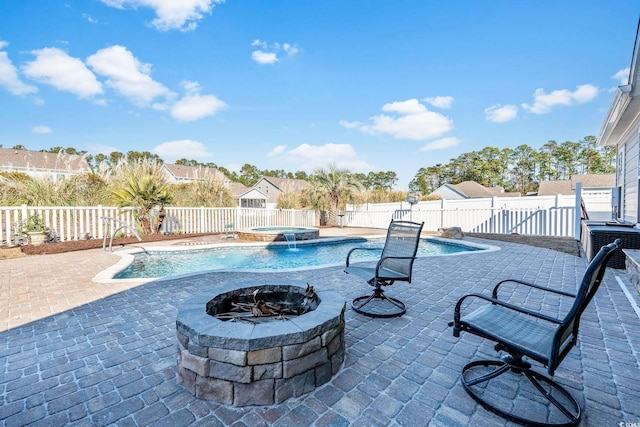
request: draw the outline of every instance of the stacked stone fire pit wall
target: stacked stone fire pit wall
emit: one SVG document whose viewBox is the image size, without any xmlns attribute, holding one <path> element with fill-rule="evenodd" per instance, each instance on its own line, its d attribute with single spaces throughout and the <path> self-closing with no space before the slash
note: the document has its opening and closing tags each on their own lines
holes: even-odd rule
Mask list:
<svg viewBox="0 0 640 427">
<path fill-rule="evenodd" d="M 206 305 L 215 296 L 225 292 L 237 292 L 237 283 L 187 301 L 179 310 L 177 321 L 178 353 L 178 378 L 185 388 L 197 397 L 233 406 L 266 405 L 283 402 L 289 398 L 302 395 L 329 381 L 340 368 L 344 359 L 344 316 L 345 302 L 335 291 L 315 290 L 321 301 L 316 310 L 297 317 L 256 324 L 239 321 L 222 321 L 206 314 Z M 255 282 L 241 284 L 241 287 L 256 286 Z M 295 283 L 303 289 L 306 283 Z"/>
</svg>

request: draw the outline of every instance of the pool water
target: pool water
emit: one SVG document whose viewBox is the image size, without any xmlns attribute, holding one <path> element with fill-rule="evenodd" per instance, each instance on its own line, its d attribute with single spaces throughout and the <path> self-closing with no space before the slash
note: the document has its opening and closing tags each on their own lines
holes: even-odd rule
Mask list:
<svg viewBox="0 0 640 427">
<path fill-rule="evenodd" d="M 337 265 L 344 265 L 349 250 L 355 247 L 369 247 L 382 248 L 385 239 L 368 239 L 358 238 L 345 241 L 314 243 L 299 243 L 293 247 L 287 244 L 262 246 L 228 247 L 175 251 L 149 251 L 135 254 L 133 262 L 125 269 L 116 275 L 113 279 L 140 278 L 155 278 L 193 273 L 210 270 L 248 270 L 273 271 L 287 269 L 298 269 Z M 482 250 L 481 248 L 429 239 L 421 239 L 417 257 L 443 255 Z M 380 251 L 356 251 L 352 257 L 352 262 L 379 260 Z"/>
</svg>

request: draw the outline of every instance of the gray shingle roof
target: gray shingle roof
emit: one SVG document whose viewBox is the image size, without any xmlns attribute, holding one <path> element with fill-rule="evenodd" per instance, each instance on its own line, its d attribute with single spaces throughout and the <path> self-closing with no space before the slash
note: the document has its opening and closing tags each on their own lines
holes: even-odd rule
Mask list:
<svg viewBox="0 0 640 427">
<path fill-rule="evenodd" d="M 592 188 L 610 188 L 615 186 L 615 174 L 585 174 L 581 175 L 574 175 L 568 180 L 558 180 L 542 181 L 540 183 L 537 195 L 542 196 L 554 195 L 558 194 L 565 195 L 571 195 L 575 194 L 576 183 L 581 181 L 583 189 Z"/>
<path fill-rule="evenodd" d="M 225 175 L 216 168 L 212 168 L 200 166 L 190 166 L 174 164 L 164 164 L 165 168 L 178 180 L 183 180 L 194 181 L 211 179 L 221 181 L 226 181 L 227 179 Z"/>
<path fill-rule="evenodd" d="M 298 179 L 281 178 L 271 177 L 266 176 L 261 178 L 269 182 L 280 190 L 284 192 L 286 190 L 299 192 L 308 188 L 311 186 L 307 181 Z"/>
<path fill-rule="evenodd" d="M 27 171 L 55 173 L 78 174 L 91 173 L 92 171 L 85 157 L 81 155 L 73 155 L 61 153 L 53 153 L 34 151 L 0 148 L 0 170 L 9 171 L 18 171 L 23 172 Z"/>
</svg>

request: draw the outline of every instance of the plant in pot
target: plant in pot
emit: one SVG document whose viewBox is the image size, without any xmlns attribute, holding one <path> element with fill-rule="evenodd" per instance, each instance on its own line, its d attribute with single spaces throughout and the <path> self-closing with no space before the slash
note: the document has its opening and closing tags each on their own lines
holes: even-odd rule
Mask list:
<svg viewBox="0 0 640 427">
<path fill-rule="evenodd" d="M 49 230 L 43 221 L 38 215 L 34 214 L 29 216 L 22 226 L 22 231 L 28 236 L 28 240 L 29 244 L 36 245 L 40 245 L 47 241 L 49 236 Z"/>
</svg>

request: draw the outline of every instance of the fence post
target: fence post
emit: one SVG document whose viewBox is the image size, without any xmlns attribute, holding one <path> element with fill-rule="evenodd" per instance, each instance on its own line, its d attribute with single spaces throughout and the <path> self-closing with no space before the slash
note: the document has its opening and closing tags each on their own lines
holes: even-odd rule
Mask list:
<svg viewBox="0 0 640 427">
<path fill-rule="evenodd" d="M 581 216 L 582 218 L 581 211 L 582 211 L 581 207 L 582 193 L 581 182 L 577 182 L 575 192 L 575 209 L 574 218 L 575 224 L 574 233 L 574 237 L 576 240 L 580 240 L 581 224 Z"/>
<path fill-rule="evenodd" d="M 495 215 L 496 207 L 498 201 L 496 196 L 492 197 L 491 205 L 491 209 L 489 227 L 488 233 L 496 233 L 496 219 Z"/>
</svg>

